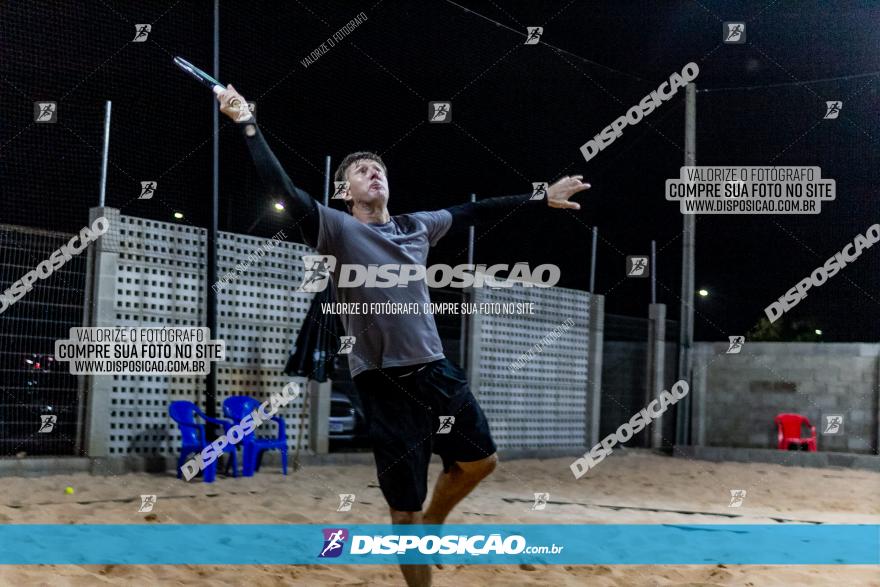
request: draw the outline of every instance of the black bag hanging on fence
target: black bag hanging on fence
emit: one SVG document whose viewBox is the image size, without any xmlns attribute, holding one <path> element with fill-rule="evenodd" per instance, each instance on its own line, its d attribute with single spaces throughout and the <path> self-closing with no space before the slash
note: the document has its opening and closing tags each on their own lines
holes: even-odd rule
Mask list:
<svg viewBox="0 0 880 587">
<path fill-rule="evenodd" d="M 313 299 L 296 339 L 284 373 L 293 376 L 300 376 L 323 383 L 332 375 L 334 359 L 340 346 L 340 337 L 344 332 L 341 322 L 336 314 L 325 314 L 322 310 L 321 304 L 335 302 L 335 294 L 332 285 L 328 284 L 324 290 L 317 292 Z"/>
</svg>

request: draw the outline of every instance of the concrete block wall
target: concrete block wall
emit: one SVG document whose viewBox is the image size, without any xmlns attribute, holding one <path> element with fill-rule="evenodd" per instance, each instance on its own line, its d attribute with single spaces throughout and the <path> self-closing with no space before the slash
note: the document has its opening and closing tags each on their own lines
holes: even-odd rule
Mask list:
<svg viewBox="0 0 880 587">
<path fill-rule="evenodd" d="M 517 284 L 509 288 L 477 288 L 472 291 L 471 303 L 534 303 L 534 315 L 515 315 L 483 313 L 474 314 L 468 319 L 470 357 L 468 363 L 470 385 L 487 417 L 497 446 L 501 449 L 544 449 L 585 446 L 592 433 L 588 419 L 592 411 L 590 402 L 598 391 L 592 388 L 588 375 L 591 312 L 594 306 L 586 292 L 556 287 L 549 288 L 527 287 Z M 534 353 L 515 368 L 510 367 L 530 352 Z"/>
<path fill-rule="evenodd" d="M 747 341 L 739 354 L 727 354 L 728 343 L 696 343 L 693 391 L 697 407 L 694 411 L 694 437 L 697 444 L 711 446 L 775 448 L 777 440 L 774 418 L 778 413 L 793 412 L 806 416 L 817 429 L 819 451 L 877 454 L 877 438 L 880 427 L 878 400 L 880 393 L 880 344 L 852 343 L 756 343 Z M 822 427 L 827 415 L 842 415 L 844 424 L 842 434 L 823 435 Z"/>
<path fill-rule="evenodd" d="M 261 401 L 293 381 L 305 392 L 306 379 L 289 377 L 282 372 L 294 340 L 309 307 L 312 295 L 296 291 L 303 274 L 302 255 L 312 252 L 306 245 L 283 241 L 266 248 L 267 239 L 222 232 L 218 234 L 218 275 L 234 274 L 218 296 L 218 329 L 212 338 L 226 341 L 226 360 L 217 365 L 217 410 L 222 415 L 222 400 L 231 395 L 249 395 Z M 90 217 L 107 216 L 111 228 L 89 251 L 90 285 L 83 325 L 140 327 L 151 326 L 197 327 L 205 324 L 207 292 L 213 287 L 206 280 L 206 231 L 201 228 L 122 215 L 115 208 L 92 208 Z M 190 400 L 205 408 L 205 376 L 98 375 L 84 377 L 83 385 L 87 393 L 86 446 L 88 456 L 95 458 L 178 454 L 181 434 L 167 413 L 170 401 Z M 302 429 L 302 448 L 326 452 L 329 408 L 329 386 L 312 391 L 312 416 L 303 412 L 304 394 L 278 412 L 285 419 L 289 449 L 294 450 Z M 277 433 L 276 424 L 266 422 L 259 434 L 269 436 Z"/>
<path fill-rule="evenodd" d="M 637 412 L 646 406 L 646 375 L 647 341 L 619 341 L 605 340 L 603 348 L 602 397 L 600 438 L 612 433 L 623 423 L 628 421 Z M 664 346 L 664 379 L 662 389 L 668 390 L 677 379 L 677 358 L 678 348 L 676 343 L 667 342 Z M 661 442 L 663 446 L 671 446 L 674 442 L 674 417 L 665 417 L 662 421 Z M 645 445 L 644 436 L 647 432 L 641 432 L 626 445 L 636 447 Z"/>
</svg>

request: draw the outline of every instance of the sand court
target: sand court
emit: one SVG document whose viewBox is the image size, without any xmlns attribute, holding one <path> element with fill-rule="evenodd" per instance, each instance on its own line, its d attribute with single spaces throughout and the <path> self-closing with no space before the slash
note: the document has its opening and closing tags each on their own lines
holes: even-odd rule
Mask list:
<svg viewBox="0 0 880 587">
<path fill-rule="evenodd" d="M 787 467 L 772 464 L 716 463 L 663 456 L 643 450 L 622 450 L 577 481 L 568 468 L 571 458 L 503 460 L 497 470 L 450 515 L 449 523 L 523 524 L 743 524 L 800 523 L 880 524 L 879 473 L 858 470 Z M 0 522 L 7 524 L 370 524 L 385 519 L 386 509 L 371 464 L 307 466 L 285 478 L 271 466 L 250 480 L 219 476 L 215 484 L 182 483 L 171 475 L 131 474 L 104 477 L 85 474 L 3 478 L 5 493 L 0 505 Z M 434 573 L 435 585 L 621 585 L 880 585 L 879 569 L 867 566 L 645 565 L 599 565 L 521 566 L 448 565 Z M 145 585 L 149 584 L 210 585 L 247 583 L 257 585 L 403 585 L 402 579 L 395 565 L 250 565 L 246 566 L 170 565 L 0 566 L 0 583 L 20 585 Z M 338 493 L 354 493 L 357 499 L 349 512 L 337 512 Z M 138 513 L 142 494 L 155 494 L 158 498 L 151 513 Z M 545 510 L 531 510 L 534 491 L 550 493 Z M 741 506 L 730 508 L 730 489 L 748 490 Z M 431 483 L 440 471 L 438 463 L 431 466 Z M 66 486 L 74 487 L 75 494 L 65 494 Z"/>
</svg>

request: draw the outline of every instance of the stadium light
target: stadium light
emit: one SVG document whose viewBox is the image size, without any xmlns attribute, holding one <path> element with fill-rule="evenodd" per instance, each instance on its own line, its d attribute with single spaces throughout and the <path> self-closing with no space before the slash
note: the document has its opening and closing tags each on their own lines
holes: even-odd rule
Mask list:
<svg viewBox="0 0 880 587">
<path fill-rule="evenodd" d="M 702 297 L 706 297 L 709 295 L 709 291 L 705 289 L 701 289 L 697 291 L 698 295 Z"/>
</svg>

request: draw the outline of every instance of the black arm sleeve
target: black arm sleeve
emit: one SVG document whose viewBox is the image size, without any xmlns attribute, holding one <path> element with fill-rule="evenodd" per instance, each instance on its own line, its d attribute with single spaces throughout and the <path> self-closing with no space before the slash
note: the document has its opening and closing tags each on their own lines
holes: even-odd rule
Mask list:
<svg viewBox="0 0 880 587">
<path fill-rule="evenodd" d="M 445 209 L 452 215 L 452 228 L 457 229 L 473 225 L 478 226 L 493 221 L 497 221 L 520 207 L 532 212 L 536 206 L 542 205 L 546 206 L 546 200 L 530 200 L 531 194 L 520 195 L 497 197 L 453 206 Z"/>
<path fill-rule="evenodd" d="M 305 243 L 313 247 L 317 246 L 319 222 L 318 202 L 306 192 L 295 186 L 268 145 L 255 120 L 252 119 L 246 122 L 238 123 L 262 181 L 272 195 L 285 196 L 285 206 L 290 212 L 294 220 L 294 225 L 299 227 Z"/>
</svg>

